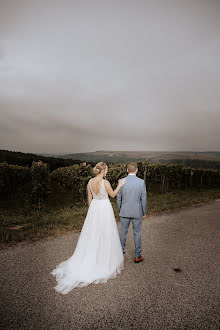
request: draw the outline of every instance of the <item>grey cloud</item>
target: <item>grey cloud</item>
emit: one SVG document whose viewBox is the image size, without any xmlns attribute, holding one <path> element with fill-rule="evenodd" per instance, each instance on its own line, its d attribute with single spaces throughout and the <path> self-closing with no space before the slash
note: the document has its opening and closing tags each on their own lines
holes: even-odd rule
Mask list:
<svg viewBox="0 0 220 330">
<path fill-rule="evenodd" d="M 19 4 L 10 0 L 0 4 L 0 74 L 1 148 L 21 148 L 27 152 L 54 152 L 58 153 L 92 151 L 101 149 L 114 150 L 219 150 L 220 144 L 219 122 L 220 104 L 220 68 L 219 64 L 220 50 L 219 34 L 220 30 L 220 2 L 215 0 L 157 1 L 64 1 L 41 1 L 33 2 L 20 0 Z"/>
</svg>

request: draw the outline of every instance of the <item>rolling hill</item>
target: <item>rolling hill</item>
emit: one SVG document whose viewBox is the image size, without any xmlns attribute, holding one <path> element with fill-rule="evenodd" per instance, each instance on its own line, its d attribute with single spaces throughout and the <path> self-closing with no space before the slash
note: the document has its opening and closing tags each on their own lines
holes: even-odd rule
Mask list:
<svg viewBox="0 0 220 330">
<path fill-rule="evenodd" d="M 141 161 L 148 160 L 150 164 L 159 162 L 165 164 L 173 163 L 182 164 L 186 166 L 206 168 L 211 168 L 220 169 L 220 151 L 189 152 L 185 151 L 174 152 L 158 151 L 152 152 L 154 151 L 94 151 L 96 152 L 80 153 L 61 155 L 58 156 L 59 158 L 78 159 L 82 161 L 92 162 L 96 162 L 103 161 L 107 163 L 125 163 L 131 161 Z"/>
<path fill-rule="evenodd" d="M 165 164 L 174 163 L 196 168 L 207 168 L 220 169 L 220 151 L 192 152 L 181 151 L 177 152 L 155 151 L 100 151 L 84 153 L 62 154 L 39 153 L 35 154 L 18 152 L 5 150 L 0 150 L 0 162 L 6 161 L 10 164 L 15 164 L 23 166 L 31 166 L 33 160 L 37 161 L 40 159 L 50 165 L 51 171 L 58 167 L 67 166 L 85 161 L 92 164 L 103 161 L 109 164 L 112 163 L 126 163 L 130 161 L 141 161 L 148 160 L 150 164 L 158 163 Z"/>
</svg>

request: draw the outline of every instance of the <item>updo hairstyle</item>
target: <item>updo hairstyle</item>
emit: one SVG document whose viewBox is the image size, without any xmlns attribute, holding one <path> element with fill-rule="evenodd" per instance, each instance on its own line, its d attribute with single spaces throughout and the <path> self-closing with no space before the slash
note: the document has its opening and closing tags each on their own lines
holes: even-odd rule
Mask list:
<svg viewBox="0 0 220 330">
<path fill-rule="evenodd" d="M 93 169 L 93 173 L 97 175 L 98 174 L 100 174 L 103 169 L 104 171 L 107 166 L 107 164 L 103 162 L 98 162 L 100 163 L 97 163 L 95 167 Z"/>
</svg>

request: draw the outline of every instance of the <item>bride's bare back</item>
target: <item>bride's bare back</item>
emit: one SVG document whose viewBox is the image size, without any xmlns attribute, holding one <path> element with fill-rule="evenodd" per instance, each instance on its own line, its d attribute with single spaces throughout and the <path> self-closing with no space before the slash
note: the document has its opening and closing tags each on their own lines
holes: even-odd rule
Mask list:
<svg viewBox="0 0 220 330">
<path fill-rule="evenodd" d="M 100 191 L 102 182 L 103 179 L 101 178 L 102 179 L 95 177 L 97 178 L 92 178 L 91 180 L 91 184 L 90 182 L 93 192 L 97 195 L 98 195 Z"/>
</svg>

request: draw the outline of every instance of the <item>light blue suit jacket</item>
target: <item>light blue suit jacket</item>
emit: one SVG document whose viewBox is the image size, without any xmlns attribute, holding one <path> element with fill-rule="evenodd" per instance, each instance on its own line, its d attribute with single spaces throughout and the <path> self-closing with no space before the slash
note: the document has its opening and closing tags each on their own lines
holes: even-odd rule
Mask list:
<svg viewBox="0 0 220 330">
<path fill-rule="evenodd" d="M 134 218 L 142 218 L 143 215 L 147 213 L 147 193 L 145 184 L 144 180 L 139 178 L 135 175 L 127 175 L 126 179 L 126 183 L 121 187 L 118 193 L 116 198 L 119 211 L 119 217 Z"/>
</svg>

